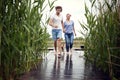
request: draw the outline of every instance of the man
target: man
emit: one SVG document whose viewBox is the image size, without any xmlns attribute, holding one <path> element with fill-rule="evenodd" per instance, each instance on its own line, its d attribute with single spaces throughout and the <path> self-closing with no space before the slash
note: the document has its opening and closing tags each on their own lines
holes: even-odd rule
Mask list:
<svg viewBox="0 0 120 80">
<path fill-rule="evenodd" d="M 52 37 L 54 41 L 55 54 L 58 53 L 58 57 L 61 57 L 61 40 L 62 36 L 63 22 L 63 17 L 60 13 L 62 12 L 62 7 L 60 6 L 56 6 L 55 9 L 56 9 L 56 13 L 50 17 L 49 25 L 52 26 Z M 58 50 L 57 48 L 58 46 Z"/>
</svg>

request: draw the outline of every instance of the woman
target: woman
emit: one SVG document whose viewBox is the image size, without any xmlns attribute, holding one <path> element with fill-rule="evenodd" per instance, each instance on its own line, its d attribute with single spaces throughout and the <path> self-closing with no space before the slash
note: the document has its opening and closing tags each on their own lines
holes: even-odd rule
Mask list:
<svg viewBox="0 0 120 80">
<path fill-rule="evenodd" d="M 76 37 L 76 35 L 74 25 L 74 21 L 72 20 L 70 20 L 71 15 L 69 13 L 67 14 L 66 15 L 66 21 L 64 23 L 64 30 L 63 30 L 65 34 L 66 50 L 68 55 L 71 49 L 72 52 L 73 43 L 74 37 L 74 33 Z"/>
</svg>

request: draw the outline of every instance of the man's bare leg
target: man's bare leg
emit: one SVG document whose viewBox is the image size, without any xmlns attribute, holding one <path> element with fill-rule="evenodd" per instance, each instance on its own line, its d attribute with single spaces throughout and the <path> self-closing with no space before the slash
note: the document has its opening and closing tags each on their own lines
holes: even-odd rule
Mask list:
<svg viewBox="0 0 120 80">
<path fill-rule="evenodd" d="M 54 43 L 55 55 L 57 52 L 57 40 L 55 40 Z"/>
<path fill-rule="evenodd" d="M 61 57 L 61 39 L 59 39 L 61 38 L 57 39 L 57 43 L 58 49 L 58 57 Z"/>
</svg>

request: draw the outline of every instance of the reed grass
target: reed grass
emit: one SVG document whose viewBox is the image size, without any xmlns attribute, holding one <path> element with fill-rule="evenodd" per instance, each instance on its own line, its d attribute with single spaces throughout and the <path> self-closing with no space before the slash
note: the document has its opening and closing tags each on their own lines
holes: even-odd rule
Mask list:
<svg viewBox="0 0 120 80">
<path fill-rule="evenodd" d="M 1 44 L 0 45 L 1 49 L 0 58 L 1 63 L 0 66 L 0 78 L 1 76 L 3 80 L 16 80 L 16 76 L 17 76 L 22 73 L 29 71 L 32 67 L 32 65 L 36 65 L 36 61 L 38 61 L 38 60 L 45 51 L 46 48 L 47 50 L 47 40 L 49 37 L 49 35 L 46 30 L 46 26 L 44 25 L 47 25 L 48 17 L 46 20 L 43 26 L 43 22 L 42 20 L 44 13 L 43 13 L 46 8 L 49 7 L 51 12 L 54 6 L 53 5 L 55 1 L 51 2 L 48 0 L 49 6 L 48 3 L 45 7 L 43 4 L 44 4 L 46 0 L 0 0 L 0 35 L 1 41 L 0 39 Z"/>
<path fill-rule="evenodd" d="M 98 68 L 103 70 L 105 72 L 109 74 L 111 79 L 113 79 L 115 75 L 117 75 L 115 71 L 117 71 L 118 68 L 114 68 L 116 67 L 111 64 L 113 60 L 114 62 L 115 63 L 120 64 L 120 63 L 116 61 L 119 59 L 113 58 L 115 59 L 111 58 L 111 55 L 114 55 L 120 57 L 119 52 L 119 48 L 117 49 L 110 49 L 108 48 L 117 47 L 117 39 L 119 34 L 120 36 L 119 25 L 119 17 L 117 8 L 118 8 L 117 4 L 117 0 L 101 0 L 103 1 L 97 0 L 90 0 L 91 4 L 91 9 L 90 11 L 86 4 L 85 7 L 85 16 L 87 20 L 87 24 L 84 24 L 80 23 L 83 28 L 84 29 L 86 33 L 84 34 L 85 38 L 85 56 L 87 60 Z M 105 61 L 107 61 L 109 62 L 107 65 Z M 95 11 L 97 12 L 95 15 Z"/>
</svg>

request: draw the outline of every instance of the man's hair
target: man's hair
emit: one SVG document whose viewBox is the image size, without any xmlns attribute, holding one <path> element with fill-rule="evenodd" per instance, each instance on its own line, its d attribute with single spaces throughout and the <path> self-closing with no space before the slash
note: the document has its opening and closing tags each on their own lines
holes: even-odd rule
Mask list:
<svg viewBox="0 0 120 80">
<path fill-rule="evenodd" d="M 55 9 L 58 10 L 56 9 L 61 9 L 61 13 L 62 11 L 62 7 L 60 6 L 56 6 Z"/>
</svg>

